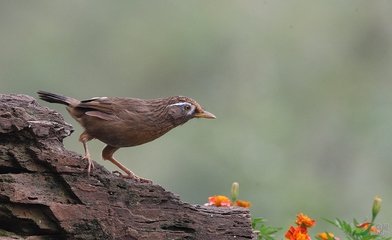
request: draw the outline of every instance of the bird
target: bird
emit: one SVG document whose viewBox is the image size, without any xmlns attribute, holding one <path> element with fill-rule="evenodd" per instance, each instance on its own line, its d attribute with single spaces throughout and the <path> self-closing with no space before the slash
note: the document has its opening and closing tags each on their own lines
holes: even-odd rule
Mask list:
<svg viewBox="0 0 392 240">
<path fill-rule="evenodd" d="M 94 165 L 86 143 L 91 140 L 97 139 L 106 144 L 102 152 L 102 159 L 108 160 L 114 164 L 126 174 L 116 171 L 114 172 L 125 178 L 132 179 L 141 182 L 152 182 L 149 180 L 138 176 L 113 157 L 113 154 L 119 149 L 125 147 L 131 147 L 147 143 L 160 137 L 172 129 L 185 123 L 194 118 L 216 119 L 215 115 L 205 110 L 196 101 L 191 98 L 183 96 L 174 96 L 163 98 L 151 99 L 147 99 L 120 97 L 96 97 L 85 100 L 80 100 L 58 94 L 40 90 L 37 93 L 40 99 L 50 103 L 56 103 L 64 105 L 69 113 L 84 129 L 78 140 L 83 144 L 84 152 L 83 160 L 87 161 L 87 170 L 89 177 Z"/>
</svg>

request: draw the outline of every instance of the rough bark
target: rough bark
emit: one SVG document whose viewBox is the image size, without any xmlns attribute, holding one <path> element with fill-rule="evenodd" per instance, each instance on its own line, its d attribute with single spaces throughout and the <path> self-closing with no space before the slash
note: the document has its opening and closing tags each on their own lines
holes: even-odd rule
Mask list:
<svg viewBox="0 0 392 240">
<path fill-rule="evenodd" d="M 81 156 L 64 148 L 62 140 L 73 132 L 71 125 L 67 124 L 59 113 L 39 105 L 34 98 L 24 95 L 0 95 L 0 239 L 204 239 L 255 239 L 251 227 L 249 210 L 241 208 L 221 208 L 192 205 L 181 201 L 177 196 L 158 185 L 134 182 L 113 175 L 96 163 L 92 176 L 86 176 L 86 163 Z"/>
</svg>

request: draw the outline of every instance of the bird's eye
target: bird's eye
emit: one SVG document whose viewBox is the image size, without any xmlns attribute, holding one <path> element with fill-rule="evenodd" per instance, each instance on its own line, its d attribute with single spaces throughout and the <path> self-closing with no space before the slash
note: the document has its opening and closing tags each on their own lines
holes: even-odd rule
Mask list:
<svg viewBox="0 0 392 240">
<path fill-rule="evenodd" d="M 184 110 L 188 111 L 191 110 L 191 106 L 187 104 L 185 105 L 184 106 Z"/>
</svg>

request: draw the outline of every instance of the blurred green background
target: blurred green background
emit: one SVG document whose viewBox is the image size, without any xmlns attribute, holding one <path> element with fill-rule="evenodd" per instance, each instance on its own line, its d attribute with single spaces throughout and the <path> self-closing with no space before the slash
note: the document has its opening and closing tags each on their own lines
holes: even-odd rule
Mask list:
<svg viewBox="0 0 392 240">
<path fill-rule="evenodd" d="M 325 230 L 327 225 L 320 219 L 338 217 L 348 219 L 369 217 L 373 197 L 378 193 L 383 199 L 383 207 L 378 222 L 389 224 L 392 217 L 392 15 L 392 5 L 388 1 L 127 1 L 0 1 L 0 85 L 2 93 L 21 93 L 36 96 L 35 92 L 40 89 L 84 99 L 96 96 L 121 96 L 152 98 L 174 95 L 190 96 L 219 118 L 215 120 L 194 120 L 170 132 L 158 140 L 138 147 L 122 149 L 116 154 L 117 158 L 139 175 L 148 178 L 179 195 L 186 202 L 204 204 L 209 196 L 216 194 L 229 194 L 231 183 L 237 180 L 240 184 L 240 197 L 253 203 L 251 210 L 254 217 L 266 217 L 271 225 L 286 227 L 294 221 L 296 213 L 302 211 L 319 220 L 317 230 Z M 65 141 L 66 147 L 82 154 L 83 148 L 77 139 L 82 129 L 68 115 L 63 106 L 41 102 L 45 106 L 59 110 L 77 131 Z M 101 160 L 100 152 L 104 144 L 94 140 L 90 145 L 95 160 L 114 171 L 113 166 Z"/>
</svg>

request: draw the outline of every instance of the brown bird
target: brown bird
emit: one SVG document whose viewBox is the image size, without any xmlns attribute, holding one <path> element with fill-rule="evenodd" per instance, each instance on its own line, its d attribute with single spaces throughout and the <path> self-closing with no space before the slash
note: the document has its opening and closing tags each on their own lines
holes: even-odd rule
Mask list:
<svg viewBox="0 0 392 240">
<path fill-rule="evenodd" d="M 89 175 L 94 166 L 87 146 L 87 142 L 95 138 L 103 142 L 108 145 L 102 151 L 102 159 L 111 161 L 128 175 L 119 174 L 124 177 L 142 181 L 151 181 L 139 177 L 115 159 L 113 155 L 119 148 L 140 145 L 151 141 L 163 135 L 172 129 L 187 122 L 193 118 L 203 118 L 212 119 L 216 118 L 213 114 L 206 111 L 194 100 L 190 98 L 181 96 L 176 96 L 164 98 L 154 99 L 122 98 L 118 97 L 98 97 L 80 101 L 76 99 L 44 91 L 38 91 L 39 99 L 52 103 L 59 103 L 67 106 L 66 108 L 72 117 L 82 125 L 84 131 L 80 136 L 79 141 L 82 142 L 85 152 L 84 159 L 88 161 L 87 171 Z"/>
</svg>

